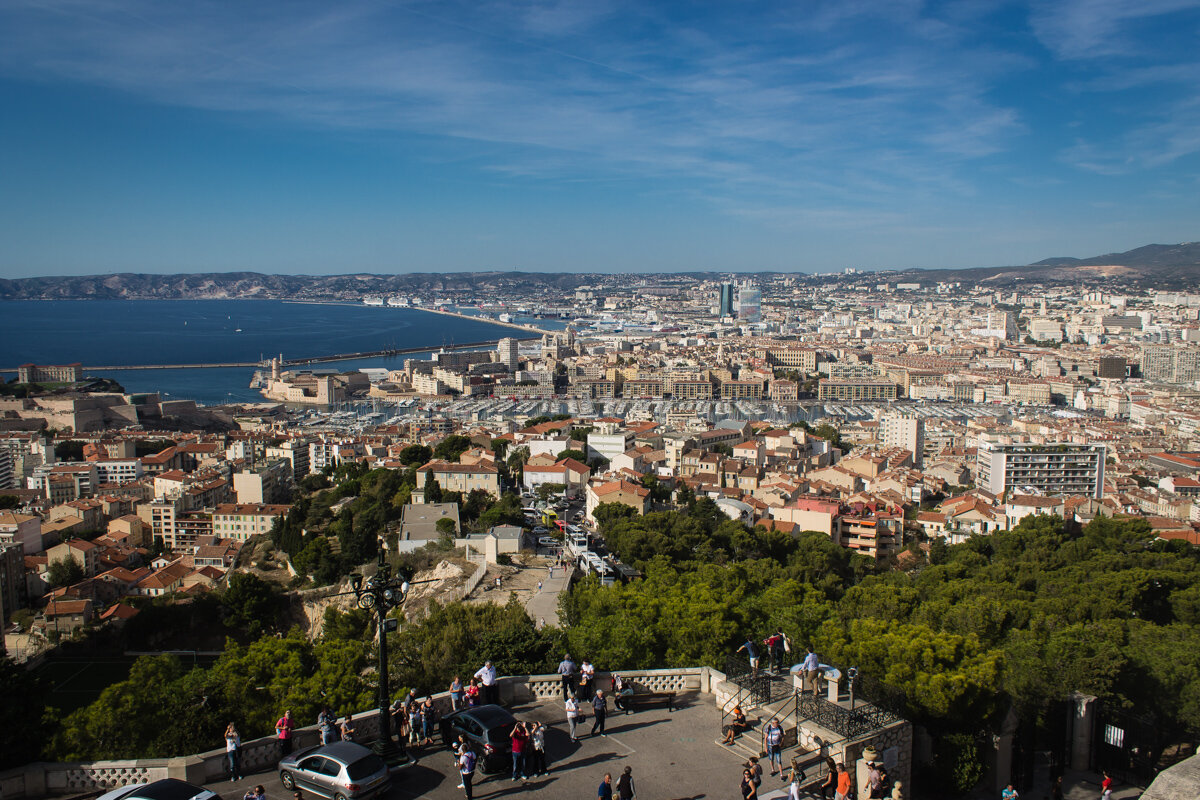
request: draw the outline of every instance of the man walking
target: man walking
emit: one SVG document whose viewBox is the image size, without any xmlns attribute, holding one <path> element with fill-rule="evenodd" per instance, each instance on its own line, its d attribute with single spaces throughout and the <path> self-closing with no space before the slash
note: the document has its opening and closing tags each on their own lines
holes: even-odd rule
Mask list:
<svg viewBox="0 0 1200 800">
<path fill-rule="evenodd" d="M 612 778 L 610 773 L 606 773 L 598 789 L 598 800 L 613 800 Z"/>
<path fill-rule="evenodd" d="M 852 787 L 852 779 L 844 763 L 837 764 L 838 775 L 835 794 L 835 800 L 850 800 L 850 795 Z"/>
<path fill-rule="evenodd" d="M 499 704 L 499 694 L 497 680 L 497 672 L 491 660 L 487 660 L 484 666 L 477 671 L 474 676 L 481 681 L 483 688 L 483 698 L 485 704 Z"/>
<path fill-rule="evenodd" d="M 811 646 L 809 646 L 804 660 L 801 667 L 805 677 L 805 681 L 807 685 L 811 690 L 814 697 L 818 696 L 819 688 L 818 682 L 820 671 L 820 665 L 818 657 L 813 651 Z"/>
<path fill-rule="evenodd" d="M 781 744 L 783 736 L 783 730 L 777 718 L 772 717 L 763 733 L 763 751 L 767 754 L 771 768 L 770 776 L 774 776 L 782 771 L 781 756 Z"/>
<path fill-rule="evenodd" d="M 570 739 L 573 743 L 578 741 L 577 730 L 579 714 L 579 703 L 575 696 L 572 694 L 567 697 L 565 704 L 567 719 L 569 726 Z"/>
<path fill-rule="evenodd" d="M 631 772 L 631 767 L 625 766 L 622 774 L 617 783 L 617 792 L 618 800 L 635 800 L 636 796 L 636 792 L 634 783 Z"/>
<path fill-rule="evenodd" d="M 607 707 L 607 699 L 603 691 L 597 690 L 592 702 L 595 717 L 591 731 L 591 735 L 595 736 L 598 731 L 601 736 L 606 737 L 605 728 L 605 722 Z"/>
<path fill-rule="evenodd" d="M 561 676 L 563 693 L 564 700 L 575 694 L 575 679 L 574 675 L 576 667 L 575 663 L 571 658 L 569 654 L 566 654 L 558 666 L 557 671 Z"/>
</svg>

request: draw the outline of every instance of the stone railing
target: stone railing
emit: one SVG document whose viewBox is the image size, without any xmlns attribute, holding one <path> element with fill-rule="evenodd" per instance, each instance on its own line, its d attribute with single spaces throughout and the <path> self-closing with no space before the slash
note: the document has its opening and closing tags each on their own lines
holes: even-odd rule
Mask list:
<svg viewBox="0 0 1200 800">
<path fill-rule="evenodd" d="M 171 758 L 65 763 L 36 762 L 0 773 L 0 798 L 7 800 L 29 800 L 46 797 L 98 793 L 129 784 L 152 781 L 170 777 L 200 785 L 224 779 L 228 773 L 224 746 L 207 752 Z M 723 675 L 706 667 L 629 671 L 620 673 L 638 688 L 648 691 L 698 692 L 711 694 Z M 558 674 L 504 677 L 499 680 L 502 702 L 519 704 L 537 701 L 553 701 L 561 698 L 561 678 Z M 275 736 L 243 741 L 241 753 L 243 770 L 248 774 L 272 770 L 281 756 L 281 745 Z M 380 730 L 378 710 L 372 709 L 353 716 L 355 740 L 365 743 L 377 740 Z M 293 746 L 297 749 L 319 744 L 319 732 L 315 725 L 293 731 Z M 442 714 L 452 710 L 448 691 L 431 696 Z M 596 686 L 606 691 L 611 689 L 610 673 L 597 673 Z"/>
</svg>

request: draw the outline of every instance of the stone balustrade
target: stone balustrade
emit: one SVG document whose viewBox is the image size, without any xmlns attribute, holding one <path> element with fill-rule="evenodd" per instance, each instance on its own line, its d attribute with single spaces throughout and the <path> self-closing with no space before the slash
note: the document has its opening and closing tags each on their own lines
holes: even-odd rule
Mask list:
<svg viewBox="0 0 1200 800">
<path fill-rule="evenodd" d="M 199 785 L 223 779 L 227 774 L 226 753 L 223 744 L 220 748 L 202 753 L 170 758 L 64 763 L 36 762 L 0 773 L 0 799 L 21 800 L 104 791 L 126 785 L 172 777 Z M 716 684 L 725 678 L 721 673 L 706 667 L 628 671 L 620 674 L 641 690 L 658 692 L 697 692 L 712 694 Z M 512 703 L 561 699 L 561 678 L 558 674 L 502 677 L 499 681 L 502 701 Z M 243 741 L 241 755 L 243 770 L 249 774 L 272 769 L 281 756 L 281 745 L 275 736 Z M 380 736 L 378 709 L 371 709 L 354 715 L 355 740 L 367 744 Z M 319 732 L 313 724 L 293 731 L 294 748 L 298 749 L 319 743 Z M 443 692 L 433 695 L 434 703 L 443 715 L 451 710 L 450 694 Z M 596 687 L 607 691 L 611 689 L 611 675 L 597 672 Z"/>
</svg>

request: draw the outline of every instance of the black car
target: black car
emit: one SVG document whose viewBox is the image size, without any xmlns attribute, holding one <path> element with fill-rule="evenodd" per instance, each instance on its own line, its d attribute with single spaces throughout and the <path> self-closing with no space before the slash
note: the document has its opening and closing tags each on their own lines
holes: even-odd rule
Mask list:
<svg viewBox="0 0 1200 800">
<path fill-rule="evenodd" d="M 491 704 L 460 709 L 441 718 L 441 728 L 443 743 L 450 748 L 462 734 L 471 743 L 480 759 L 479 763 L 484 772 L 493 773 L 511 768 L 511 735 L 517 721 L 509 711 L 500 706 Z"/>
</svg>

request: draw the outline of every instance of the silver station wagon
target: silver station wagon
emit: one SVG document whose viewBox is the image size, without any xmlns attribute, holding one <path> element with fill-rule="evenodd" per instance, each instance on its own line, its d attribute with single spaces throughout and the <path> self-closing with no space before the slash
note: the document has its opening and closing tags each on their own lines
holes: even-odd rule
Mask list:
<svg viewBox="0 0 1200 800">
<path fill-rule="evenodd" d="M 281 784 L 288 790 L 299 789 L 303 792 L 335 800 L 365 800 L 386 790 L 390 784 L 388 767 L 380 757 L 364 746 L 352 742 L 340 741 L 327 745 L 303 749 L 284 758 L 279 764 Z"/>
</svg>

